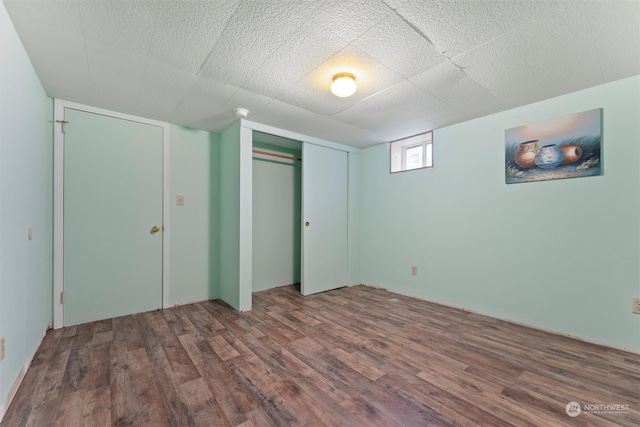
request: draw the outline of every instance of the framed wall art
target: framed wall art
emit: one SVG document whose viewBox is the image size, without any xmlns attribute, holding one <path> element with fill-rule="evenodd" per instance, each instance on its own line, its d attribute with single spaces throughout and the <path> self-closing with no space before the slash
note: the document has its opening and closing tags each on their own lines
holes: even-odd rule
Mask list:
<svg viewBox="0 0 640 427">
<path fill-rule="evenodd" d="M 505 130 L 505 180 L 507 184 L 602 175 L 601 157 L 602 135 L 602 109 L 591 110 L 532 124 L 525 125 Z"/>
</svg>

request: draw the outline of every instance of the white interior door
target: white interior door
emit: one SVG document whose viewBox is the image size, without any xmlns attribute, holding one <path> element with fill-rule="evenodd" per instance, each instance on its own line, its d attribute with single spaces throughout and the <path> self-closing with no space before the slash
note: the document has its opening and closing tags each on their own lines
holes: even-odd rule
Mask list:
<svg viewBox="0 0 640 427">
<path fill-rule="evenodd" d="M 348 156 L 346 152 L 304 142 L 303 147 L 302 182 L 302 248 L 301 293 L 307 295 L 341 287 L 348 284 Z"/>
<path fill-rule="evenodd" d="M 71 325 L 161 308 L 163 294 L 162 269 L 163 213 L 163 128 L 157 126 L 66 108 L 64 114 L 66 129 L 64 140 L 64 325 Z"/>
</svg>

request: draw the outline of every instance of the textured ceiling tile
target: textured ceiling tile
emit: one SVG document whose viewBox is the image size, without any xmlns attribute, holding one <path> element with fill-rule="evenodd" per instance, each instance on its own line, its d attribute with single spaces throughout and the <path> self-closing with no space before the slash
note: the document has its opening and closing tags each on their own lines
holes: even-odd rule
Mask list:
<svg viewBox="0 0 640 427">
<path fill-rule="evenodd" d="M 479 111 L 495 112 L 496 105 L 499 105 L 499 101 L 494 97 L 484 88 L 470 78 L 453 64 L 447 63 L 419 75 L 412 79 L 415 84 L 447 104 L 459 111 L 472 116 Z"/>
<path fill-rule="evenodd" d="M 260 123 L 266 124 L 296 132 L 300 132 L 305 134 L 304 130 L 305 126 L 316 121 L 318 116 L 304 109 L 292 105 L 277 101 L 272 101 L 263 108 L 256 111 L 250 111 L 248 119 Z"/>
<path fill-rule="evenodd" d="M 281 45 L 289 41 L 291 33 L 304 22 L 307 18 L 279 3 L 257 2 L 242 2 L 212 51 L 202 70 L 203 76 L 231 85 L 240 86 L 258 70 L 263 63 L 270 59 Z"/>
<path fill-rule="evenodd" d="M 437 122 L 426 118 L 422 115 L 419 114 L 409 113 L 393 121 L 392 123 L 399 128 L 403 129 L 405 131 L 403 135 L 395 136 L 395 139 L 399 139 L 433 130 L 437 127 Z"/>
<path fill-rule="evenodd" d="M 196 75 L 188 72 L 157 61 L 148 57 L 141 85 L 137 107 L 143 110 L 147 110 L 153 112 L 174 112 L 177 108 L 179 103 L 189 94 L 197 79 Z"/>
<path fill-rule="evenodd" d="M 362 105 L 372 109 L 376 109 L 384 111 L 388 108 L 400 107 L 408 113 L 419 113 L 423 115 L 428 114 L 436 118 L 442 116 L 448 116 L 458 111 L 436 97 L 419 88 L 413 83 L 409 81 L 403 81 L 369 97 L 354 106 L 358 106 Z"/>
<path fill-rule="evenodd" d="M 126 0 L 4 0 L 11 18 L 47 94 L 59 98 L 218 132 L 237 120 L 232 109 L 241 105 L 250 109 L 250 119 L 334 141 L 363 146 L 467 120 L 505 108 L 516 107 L 640 73 L 640 0 L 370 0 L 241 0 Z M 328 92 L 332 75 L 346 70 L 356 74 L 359 89 L 351 98 L 339 99 Z"/>
<path fill-rule="evenodd" d="M 80 33 L 81 29 L 80 22 L 80 17 L 76 0 L 40 1 L 12 0 L 5 0 L 4 2 L 7 10 L 11 15 L 12 20 L 16 26 L 23 21 L 37 21 L 40 23 L 49 23 L 49 25 L 54 22 L 59 29 L 73 32 Z"/>
<path fill-rule="evenodd" d="M 427 94 L 409 81 L 403 80 L 398 83 L 388 87 L 366 98 L 354 105 L 354 107 L 364 107 L 372 109 L 380 109 L 401 107 L 408 111 L 415 111 L 421 109 L 421 97 Z"/>
<path fill-rule="evenodd" d="M 191 117 L 174 121 L 173 123 L 187 127 L 197 129 L 209 131 L 217 133 L 221 133 L 238 120 L 235 116 L 232 110 L 225 109 L 217 114 L 211 114 L 205 118 L 197 119 Z"/>
<path fill-rule="evenodd" d="M 266 96 L 276 97 L 283 93 L 318 66 L 343 49 L 346 45 L 345 41 L 317 24 L 309 21 L 294 29 L 288 41 L 280 46 L 268 60 L 260 66 L 258 71 L 246 81 L 244 88 Z M 283 61 L 282 58 L 292 58 L 288 61 Z"/>
<path fill-rule="evenodd" d="M 335 119 L 348 124 L 352 124 L 359 127 L 373 129 L 377 128 L 380 124 L 385 122 L 392 123 L 400 119 L 410 113 L 405 109 L 399 106 L 393 107 L 387 107 L 384 109 L 377 108 L 363 103 L 359 103 L 348 109 L 331 116 Z"/>
<path fill-rule="evenodd" d="M 89 70 L 84 39 L 78 34 L 62 30 L 57 27 L 34 21 L 24 25 L 20 35 L 24 47 L 29 52 L 31 61 L 41 81 L 46 92 L 51 96 L 74 101 L 89 103 L 94 102 L 91 94 L 89 76 Z"/>
<path fill-rule="evenodd" d="M 513 43 L 511 38 L 503 37 L 453 58 L 452 62 L 464 71 L 464 73 L 499 99 L 503 100 L 509 97 L 509 93 L 521 93 L 528 90 L 528 78 L 534 71 L 529 64 L 521 59 L 521 52 L 525 47 L 519 43 Z"/>
<path fill-rule="evenodd" d="M 421 105 L 423 108 L 415 112 L 423 117 L 428 117 L 433 121 L 439 124 L 443 119 L 461 114 L 461 112 L 440 99 L 430 94 L 426 94 L 426 96 L 422 97 L 422 103 Z"/>
<path fill-rule="evenodd" d="M 550 16 L 561 14 L 576 0 L 549 1 L 531 0 L 492 0 L 483 2 L 488 15 L 495 23 L 505 33 L 518 28 L 527 23 L 538 20 L 543 20 Z"/>
<path fill-rule="evenodd" d="M 420 31 L 431 41 L 437 50 L 451 57 L 471 49 L 501 35 L 504 31 L 487 8 L 484 2 L 474 0 L 438 1 L 426 2 L 422 0 L 409 0 L 397 10 L 398 14 Z"/>
<path fill-rule="evenodd" d="M 194 1 L 166 2 L 158 14 L 149 51 L 149 56 L 157 60 L 194 73 L 199 72 L 219 38 L 238 6 L 240 0 L 217 0 L 213 1 Z"/>
<path fill-rule="evenodd" d="M 403 5 L 407 0 L 383 0 L 383 1 L 388 7 L 392 9 L 396 9 Z"/>
<path fill-rule="evenodd" d="M 249 109 L 250 115 L 261 110 L 269 105 L 273 100 L 272 98 L 263 96 L 244 89 L 239 89 L 229 98 L 228 103 L 233 106 L 234 109 L 238 107 Z"/>
<path fill-rule="evenodd" d="M 438 52 L 430 42 L 406 22 L 393 13 L 386 19 L 378 24 L 354 41 L 352 45 L 404 77 L 410 77 L 434 66 L 448 59 Z"/>
<path fill-rule="evenodd" d="M 190 123 L 223 113 L 233 108 L 228 100 L 238 91 L 237 87 L 224 84 L 206 78 L 200 77 L 194 84 L 191 89 L 185 96 L 183 100 L 178 104 L 176 111 L 176 116 L 179 123 L 191 120 Z"/>
<path fill-rule="evenodd" d="M 277 98 L 280 100 L 320 114 L 334 114 L 347 108 L 365 98 L 401 81 L 403 78 L 355 48 L 348 47 L 326 61 L 306 76 L 290 89 Z M 330 91 L 333 76 L 341 72 L 349 72 L 356 76 L 358 88 L 355 94 L 347 98 L 340 98 L 333 95 Z"/>
<path fill-rule="evenodd" d="M 452 63 L 448 61 L 417 75 L 416 75 L 409 79 L 412 83 L 429 93 L 433 94 L 440 90 L 456 83 L 466 77 L 462 71 Z"/>
<path fill-rule="evenodd" d="M 330 141 L 338 142 L 357 147 L 364 147 L 385 142 L 378 134 L 368 129 L 364 129 L 350 124 L 343 123 L 332 118 L 323 116 L 319 116 L 316 122 L 315 121 L 309 129 L 323 136 L 320 137 Z M 309 133 L 300 131 L 308 135 Z M 312 132 L 310 135 L 314 135 Z"/>
<path fill-rule="evenodd" d="M 159 8 L 158 2 L 153 0 L 127 1 L 78 1 L 78 6 L 81 18 L 82 33 L 85 37 L 103 42 L 117 47 L 144 55 L 148 49 L 157 12 Z"/>
<path fill-rule="evenodd" d="M 278 3 L 282 6 L 308 17 L 312 16 L 317 10 L 324 2 L 326 0 L 269 0 L 273 3 Z"/>
<path fill-rule="evenodd" d="M 334 119 L 317 115 L 306 110 L 292 105 L 277 101 L 274 101 L 255 114 L 250 114 L 249 119 L 256 122 L 266 124 L 306 135 L 312 135 L 316 137 L 330 141 L 340 142 L 356 146 L 365 141 L 377 140 L 375 134 L 370 134 L 365 130 L 352 125 L 343 123 Z M 344 135 L 351 135 L 352 137 L 345 140 Z"/>
<path fill-rule="evenodd" d="M 582 7 L 577 7 L 572 13 L 581 17 L 578 21 L 568 21 L 562 16 L 554 16 L 540 22 L 532 22 L 509 34 L 509 39 L 516 49 L 521 50 L 520 58 L 532 68 L 542 68 L 559 63 L 570 63 L 569 59 L 575 59 L 580 57 L 589 58 L 593 61 L 593 65 L 597 68 L 597 53 L 591 47 L 595 39 L 588 25 L 584 25 L 584 11 Z M 580 51 L 576 50 L 576 46 L 586 45 L 590 48 Z M 522 52 L 527 52 L 523 56 Z M 592 70 L 584 70 L 588 72 Z"/>
<path fill-rule="evenodd" d="M 589 8 L 585 10 L 588 26 L 593 36 L 593 47 L 598 55 L 603 74 L 607 81 L 619 79 L 640 74 L 640 1 L 632 0 L 628 1 L 606 2 L 596 2 Z M 614 27 L 617 31 L 610 31 Z"/>
<path fill-rule="evenodd" d="M 86 40 L 88 56 L 88 61 L 92 91 L 96 100 L 100 103 L 100 107 L 108 108 L 116 111 L 131 112 L 135 109 L 145 68 L 146 58 L 135 54 L 95 40 Z"/>
<path fill-rule="evenodd" d="M 320 6 L 320 7 L 312 17 L 313 21 L 321 25 L 340 37 L 349 42 L 354 40 L 388 16 L 391 12 L 390 8 L 380 0 L 359 1 L 355 0 L 328 0 Z"/>
</svg>

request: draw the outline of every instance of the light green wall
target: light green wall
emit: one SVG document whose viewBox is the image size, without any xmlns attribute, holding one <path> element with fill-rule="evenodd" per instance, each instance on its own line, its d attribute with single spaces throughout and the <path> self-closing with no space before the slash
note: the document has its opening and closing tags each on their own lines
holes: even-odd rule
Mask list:
<svg viewBox="0 0 640 427">
<path fill-rule="evenodd" d="M 237 310 L 242 311 L 251 309 L 252 277 L 251 229 L 252 225 L 251 159 L 252 139 L 251 130 L 240 126 L 240 122 L 236 122 L 222 133 L 220 149 L 220 291 L 221 299 Z"/>
<path fill-rule="evenodd" d="M 252 290 L 258 291 L 289 284 L 300 282 L 301 204 L 301 162 L 259 156 L 253 159 L 253 217 L 252 254 L 253 261 L 252 272 L 253 281 Z M 302 151 L 253 142 L 254 148 L 276 152 L 300 158 Z"/>
<path fill-rule="evenodd" d="M 240 175 L 239 168 L 240 154 L 239 133 L 240 127 L 238 121 L 221 134 L 220 155 L 220 197 L 219 201 L 220 209 L 220 298 L 237 310 L 239 302 L 239 262 L 240 199 Z"/>
<path fill-rule="evenodd" d="M 388 174 L 388 145 L 375 146 L 362 151 L 361 238 L 362 262 L 361 278 L 364 283 L 470 310 L 614 346 L 640 351 L 640 316 L 631 313 L 631 298 L 640 295 L 640 184 L 638 164 L 640 157 L 640 77 L 633 77 L 434 131 L 434 169 Z M 603 141 L 604 176 L 507 185 L 504 179 L 504 129 L 595 108 L 604 108 Z M 418 266 L 418 276 L 410 276 L 410 265 Z"/>
<path fill-rule="evenodd" d="M 360 192 L 361 184 L 360 180 L 361 174 L 361 154 L 349 151 L 348 156 L 348 277 L 350 284 L 361 284 L 360 257 L 360 229 L 360 218 L 361 214 L 360 207 Z"/>
<path fill-rule="evenodd" d="M 0 3 L 0 229 L 0 334 L 6 339 L 6 358 L 0 362 L 0 417 L 10 388 L 38 344 L 52 318 L 52 158 L 52 101 L 46 96 L 2 3 Z M 28 240 L 28 228 L 33 228 L 33 240 Z"/>
<path fill-rule="evenodd" d="M 219 178 L 220 135 L 214 133 L 172 125 L 170 129 L 170 240 L 170 304 L 179 304 L 208 299 L 215 299 L 220 297 L 219 284 L 220 255 L 219 248 L 220 188 L 218 184 Z M 177 206 L 177 195 L 184 195 L 184 206 Z"/>
</svg>

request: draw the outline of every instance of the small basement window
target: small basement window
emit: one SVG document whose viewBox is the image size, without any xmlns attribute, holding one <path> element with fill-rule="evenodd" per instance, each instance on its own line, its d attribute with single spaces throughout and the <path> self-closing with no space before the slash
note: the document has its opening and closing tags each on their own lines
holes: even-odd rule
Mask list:
<svg viewBox="0 0 640 427">
<path fill-rule="evenodd" d="M 430 131 L 425 133 L 394 141 L 390 142 L 390 172 L 392 173 L 424 168 L 429 168 L 433 167 L 433 132 Z"/>
</svg>

